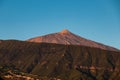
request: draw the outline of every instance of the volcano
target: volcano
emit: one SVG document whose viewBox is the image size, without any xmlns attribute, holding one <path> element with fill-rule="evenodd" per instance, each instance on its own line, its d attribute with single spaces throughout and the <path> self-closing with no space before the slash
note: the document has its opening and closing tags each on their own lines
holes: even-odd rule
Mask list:
<svg viewBox="0 0 120 80">
<path fill-rule="evenodd" d="M 54 33 L 29 39 L 25 41 L 13 40 L 0 40 L 0 78 L 2 78 L 5 80 L 120 80 L 120 50 L 91 40 L 89 40 L 74 34 L 71 32 L 67 30 L 63 30 L 63 31 L 56 33 Z"/>
<path fill-rule="evenodd" d="M 119 50 L 110 46 L 105 45 L 101 43 L 96 42 L 91 40 L 86 39 L 75 34 L 66 29 L 64 30 L 61 31 L 61 32 L 49 34 L 47 35 L 37 37 L 29 39 L 26 41 L 30 42 L 43 43 L 41 42 L 48 43 L 54 43 L 58 44 L 73 45 L 78 45 L 91 47 L 103 49 L 106 50 L 117 51 Z"/>
</svg>

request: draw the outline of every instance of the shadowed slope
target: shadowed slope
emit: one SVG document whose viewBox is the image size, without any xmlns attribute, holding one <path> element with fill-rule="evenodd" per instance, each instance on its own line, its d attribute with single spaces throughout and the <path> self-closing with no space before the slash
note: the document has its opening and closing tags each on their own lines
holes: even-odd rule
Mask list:
<svg viewBox="0 0 120 80">
<path fill-rule="evenodd" d="M 6 41 L 1 41 L 0 46 L 0 65 L 4 65 L 11 66 L 24 72 L 30 73 L 41 76 L 54 77 L 60 78 L 62 80 L 81 80 L 79 79 L 86 80 L 107 80 L 111 79 L 112 80 L 114 79 L 119 80 L 120 76 L 120 52 L 105 50 L 98 48 L 87 47 L 83 46 L 71 45 L 65 45 L 46 43 L 35 43 L 22 41 L 8 40 Z"/>
</svg>

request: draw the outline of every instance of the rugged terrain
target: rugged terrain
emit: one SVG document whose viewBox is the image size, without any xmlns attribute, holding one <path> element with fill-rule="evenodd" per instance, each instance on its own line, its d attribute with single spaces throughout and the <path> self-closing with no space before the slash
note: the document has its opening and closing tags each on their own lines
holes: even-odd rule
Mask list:
<svg viewBox="0 0 120 80">
<path fill-rule="evenodd" d="M 56 33 L 49 34 L 44 36 L 40 36 L 35 38 L 29 39 L 25 41 L 11 40 L 0 40 L 0 78 L 4 80 L 120 80 L 120 50 L 117 49 L 94 41 L 83 38 L 74 34 L 67 30 L 63 30 L 63 31 Z"/>
<path fill-rule="evenodd" d="M 40 42 L 51 43 L 61 44 L 70 45 L 80 45 L 85 46 L 98 48 L 106 50 L 117 51 L 119 51 L 117 49 L 103 44 L 90 40 L 86 39 L 71 32 L 65 29 L 66 30 L 63 30 L 60 32 L 49 34 L 46 35 L 33 38 L 26 40 L 29 42 L 33 42 L 42 43 Z"/>
<path fill-rule="evenodd" d="M 22 41 L 10 40 L 1 40 L 0 47 L 0 65 L 3 66 L 12 67 L 13 69 L 17 69 L 19 72 L 28 73 L 39 76 L 39 80 L 42 78 L 44 79 L 42 80 L 57 80 L 55 79 L 62 80 L 119 80 L 120 78 L 120 52 L 118 51 L 111 51 L 98 48 L 82 46 L 78 45 L 65 45 L 61 44 L 45 43 L 38 43 Z"/>
</svg>

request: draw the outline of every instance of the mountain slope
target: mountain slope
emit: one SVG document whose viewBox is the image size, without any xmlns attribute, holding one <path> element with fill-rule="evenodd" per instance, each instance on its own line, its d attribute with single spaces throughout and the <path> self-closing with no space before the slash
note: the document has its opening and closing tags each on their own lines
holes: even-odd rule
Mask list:
<svg viewBox="0 0 120 80">
<path fill-rule="evenodd" d="M 56 33 L 50 34 L 43 36 L 38 37 L 26 40 L 29 42 L 34 42 L 41 43 L 39 42 L 52 43 L 60 44 L 71 45 L 79 45 L 91 47 L 100 48 L 105 50 L 118 51 L 117 49 L 109 46 L 104 45 L 100 43 L 89 40 L 76 35 L 67 30 L 63 30 L 63 31 Z"/>
<path fill-rule="evenodd" d="M 67 30 L 63 30 L 62 32 L 50 34 L 43 36 L 27 40 L 27 41 L 7 40 L 0 40 L 0 77 L 7 80 L 5 76 L 10 75 L 8 76 L 12 76 L 13 79 L 8 79 L 11 80 L 16 80 L 16 79 L 20 80 L 24 78 L 26 75 L 26 79 L 28 77 L 36 79 L 37 78 L 40 80 L 115 80 L 113 79 L 118 80 L 120 79 L 120 51 L 114 48 L 83 38 L 72 33 Z"/>
<path fill-rule="evenodd" d="M 42 79 L 45 80 L 51 80 L 48 78 L 55 78 L 63 80 L 115 80 L 119 80 L 120 76 L 120 52 L 114 51 L 105 50 L 97 48 L 88 47 L 75 45 L 64 45 L 60 44 L 44 43 L 35 43 L 22 41 L 9 40 L 5 41 L 1 41 L 0 46 L 0 65 L 14 66 L 12 67 L 21 71 L 37 75 L 46 77 L 49 79 Z"/>
</svg>

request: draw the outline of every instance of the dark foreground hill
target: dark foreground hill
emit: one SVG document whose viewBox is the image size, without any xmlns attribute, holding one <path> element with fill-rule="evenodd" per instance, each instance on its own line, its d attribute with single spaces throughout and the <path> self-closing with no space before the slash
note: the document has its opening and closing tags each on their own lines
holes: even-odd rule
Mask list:
<svg viewBox="0 0 120 80">
<path fill-rule="evenodd" d="M 33 74 L 41 77 L 45 77 L 46 78 L 42 80 L 57 80 L 55 79 L 62 80 L 119 80 L 120 78 L 120 52 L 118 51 L 113 51 L 105 50 L 97 48 L 94 48 L 82 46 L 56 44 L 48 43 L 37 43 L 21 41 L 11 40 L 7 40 L 5 41 L 0 41 L 0 66 L 6 66 L 11 68 L 12 66 L 12 69 L 16 69 L 22 72 Z"/>
</svg>

